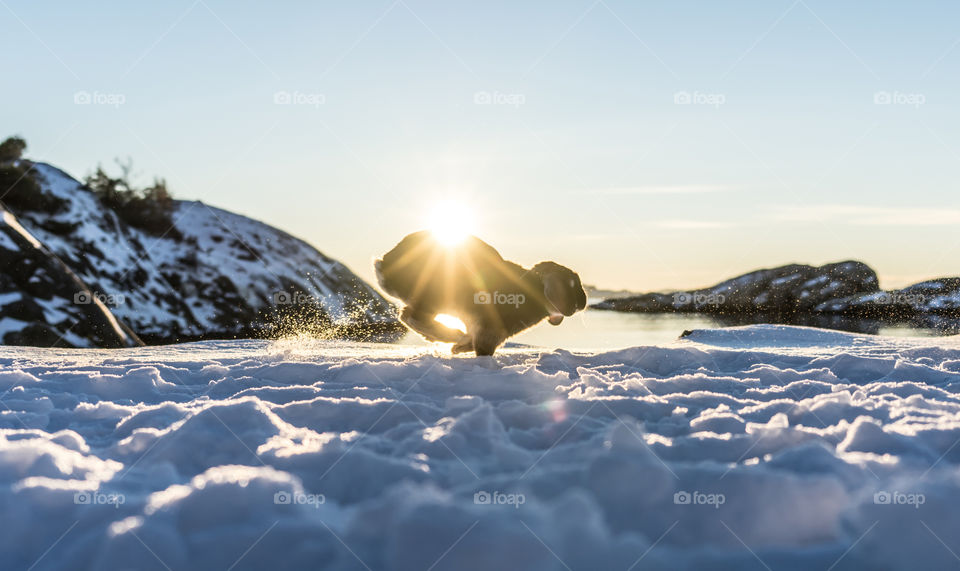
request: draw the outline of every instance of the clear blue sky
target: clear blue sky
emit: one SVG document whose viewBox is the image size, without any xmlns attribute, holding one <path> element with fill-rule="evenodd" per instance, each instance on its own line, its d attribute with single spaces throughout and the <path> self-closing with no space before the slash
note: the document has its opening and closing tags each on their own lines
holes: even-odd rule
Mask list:
<svg viewBox="0 0 960 571">
<path fill-rule="evenodd" d="M 0 47 L 5 55 L 0 107 L 1 135 L 19 133 L 29 140 L 29 157 L 57 164 L 80 178 L 99 164 L 130 155 L 144 182 L 156 175 L 166 177 L 174 194 L 247 214 L 288 230 L 371 279 L 370 260 L 423 224 L 425 210 L 440 197 L 456 197 L 474 206 L 478 233 L 509 258 L 527 265 L 549 257 L 579 270 L 586 283 L 643 290 L 704 285 L 760 266 L 859 258 L 877 268 L 885 287 L 929 277 L 960 274 L 960 27 L 960 4 L 953 2 L 831 2 L 820 0 L 660 2 L 646 1 L 454 2 L 450 1 L 282 2 L 195 1 L 78 3 L 0 0 Z M 91 104 L 74 103 L 77 92 L 90 94 Z"/>
</svg>

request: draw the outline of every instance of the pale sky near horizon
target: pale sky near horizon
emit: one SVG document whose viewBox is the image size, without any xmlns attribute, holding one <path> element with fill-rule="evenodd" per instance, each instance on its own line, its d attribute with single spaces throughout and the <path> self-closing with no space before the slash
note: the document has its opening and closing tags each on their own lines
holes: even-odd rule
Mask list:
<svg viewBox="0 0 960 571">
<path fill-rule="evenodd" d="M 643 291 L 704 286 L 757 267 L 861 259 L 878 271 L 883 287 L 896 287 L 925 278 L 960 274 L 960 27 L 960 4 L 953 2 L 831 2 L 817 0 L 662 2 L 611 0 L 467 3 L 407 0 L 266 3 L 188 0 L 150 4 L 123 2 L 76 3 L 0 0 L 0 47 L 6 55 L 4 89 L 0 90 L 0 137 L 20 133 L 29 143 L 28 157 L 57 165 L 79 178 L 116 157 L 132 157 L 142 182 L 163 176 L 177 198 L 197 199 L 262 220 L 297 235 L 372 281 L 371 261 L 411 231 L 422 229 L 431 206 L 442 198 L 460 200 L 472 208 L 476 233 L 518 264 L 553 259 L 578 271 L 586 284 Z"/>
</svg>

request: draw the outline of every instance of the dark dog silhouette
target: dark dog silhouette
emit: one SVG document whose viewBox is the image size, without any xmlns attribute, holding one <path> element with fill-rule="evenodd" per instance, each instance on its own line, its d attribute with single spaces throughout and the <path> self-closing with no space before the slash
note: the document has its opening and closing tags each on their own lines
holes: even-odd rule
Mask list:
<svg viewBox="0 0 960 571">
<path fill-rule="evenodd" d="M 384 291 L 406 303 L 399 318 L 410 328 L 429 340 L 454 343 L 453 353 L 474 351 L 478 356 L 491 355 L 509 337 L 538 323 L 545 318 L 553 325 L 559 325 L 563 318 L 585 308 L 586 298 L 579 276 L 570 269 L 550 261 L 540 262 L 529 270 L 503 259 L 495 249 L 472 235 L 454 247 L 440 244 L 429 231 L 420 231 L 407 236 L 374 264 L 379 282 Z M 446 326 L 434 320 L 439 313 L 457 317 L 466 325 L 467 333 Z"/>
</svg>

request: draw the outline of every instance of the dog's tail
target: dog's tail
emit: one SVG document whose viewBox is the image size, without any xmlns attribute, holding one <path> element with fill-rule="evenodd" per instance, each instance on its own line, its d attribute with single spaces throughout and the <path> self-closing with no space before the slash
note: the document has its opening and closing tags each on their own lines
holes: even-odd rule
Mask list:
<svg viewBox="0 0 960 571">
<path fill-rule="evenodd" d="M 384 279 L 382 269 L 383 259 L 375 259 L 374 264 L 375 272 L 378 283 L 382 286 L 384 285 Z"/>
<path fill-rule="evenodd" d="M 400 297 L 390 286 L 389 288 L 387 281 L 384 276 L 383 267 L 383 259 L 376 259 L 374 262 L 375 274 L 379 285 L 385 292 L 395 297 Z"/>
</svg>

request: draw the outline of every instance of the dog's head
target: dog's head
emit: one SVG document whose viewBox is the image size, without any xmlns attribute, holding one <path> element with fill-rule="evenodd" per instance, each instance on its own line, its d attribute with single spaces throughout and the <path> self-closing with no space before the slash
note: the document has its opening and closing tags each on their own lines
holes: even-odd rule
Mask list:
<svg viewBox="0 0 960 571">
<path fill-rule="evenodd" d="M 556 263 L 547 261 L 538 263 L 533 269 L 541 278 L 549 315 L 548 320 L 551 325 L 559 325 L 562 321 L 564 316 L 570 316 L 586 307 L 586 295 L 578 274 L 567 268 Z"/>
</svg>

